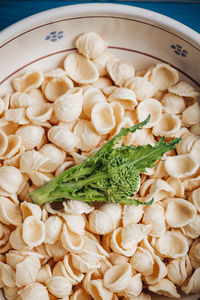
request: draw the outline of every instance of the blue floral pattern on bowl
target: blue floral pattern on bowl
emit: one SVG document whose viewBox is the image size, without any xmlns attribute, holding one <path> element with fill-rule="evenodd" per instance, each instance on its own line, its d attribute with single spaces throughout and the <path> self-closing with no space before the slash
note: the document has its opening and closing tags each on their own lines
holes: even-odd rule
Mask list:
<svg viewBox="0 0 200 300">
<path fill-rule="evenodd" d="M 171 47 L 174 51 L 175 54 L 178 55 L 182 56 L 183 57 L 187 57 L 188 53 L 188 51 L 184 49 L 183 48 L 181 45 L 177 44 L 172 44 Z"/>
<path fill-rule="evenodd" d="M 62 31 L 57 31 L 59 32 L 55 31 L 53 31 L 49 33 L 50 34 L 46 36 L 45 40 L 48 40 L 52 42 L 55 42 L 63 38 L 64 34 L 63 36 L 64 32 Z"/>
</svg>

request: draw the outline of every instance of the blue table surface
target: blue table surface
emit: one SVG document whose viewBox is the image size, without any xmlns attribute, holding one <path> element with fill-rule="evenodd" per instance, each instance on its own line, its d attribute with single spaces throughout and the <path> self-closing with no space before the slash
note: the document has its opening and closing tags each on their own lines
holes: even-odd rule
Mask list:
<svg viewBox="0 0 200 300">
<path fill-rule="evenodd" d="M 199 33 L 200 33 L 200 1 L 193 1 L 195 0 L 186 1 L 176 0 L 160 1 L 156 0 L 152 1 L 145 0 L 141 1 L 138 0 L 134 1 L 79 1 L 71 0 L 73 1 L 57 0 L 30 0 L 32 1 L 24 0 L 0 0 L 0 31 L 4 29 L 10 25 L 24 18 L 39 12 L 53 8 L 72 4 L 89 3 L 93 2 L 104 3 L 115 3 L 122 4 L 131 5 L 147 9 L 163 14 L 172 18 L 186 25 Z"/>
</svg>

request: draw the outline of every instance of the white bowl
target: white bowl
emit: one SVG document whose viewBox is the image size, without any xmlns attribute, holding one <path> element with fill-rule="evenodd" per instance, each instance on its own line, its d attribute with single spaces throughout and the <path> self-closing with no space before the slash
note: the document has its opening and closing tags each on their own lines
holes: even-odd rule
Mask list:
<svg viewBox="0 0 200 300">
<path fill-rule="evenodd" d="M 182 24 L 174 20 L 160 14 L 150 11 L 132 6 L 113 4 L 82 4 L 80 5 L 72 5 L 49 10 L 29 17 L 11 26 L 0 33 L 0 64 L 1 68 L 0 77 L 0 97 L 12 90 L 11 82 L 13 78 L 19 76 L 26 69 L 40 68 L 44 71 L 56 67 L 61 64 L 67 53 L 74 50 L 74 39 L 81 33 L 89 31 L 96 31 L 108 41 L 110 50 L 118 57 L 123 60 L 133 64 L 137 70 L 159 62 L 165 62 L 172 65 L 180 72 L 181 78 L 189 82 L 197 89 L 200 78 L 199 72 L 200 68 L 200 35 L 196 32 Z M 181 298 L 184 299 L 197 299 L 198 295 L 190 295 Z M 168 299 L 158 296 L 153 299 Z"/>
</svg>

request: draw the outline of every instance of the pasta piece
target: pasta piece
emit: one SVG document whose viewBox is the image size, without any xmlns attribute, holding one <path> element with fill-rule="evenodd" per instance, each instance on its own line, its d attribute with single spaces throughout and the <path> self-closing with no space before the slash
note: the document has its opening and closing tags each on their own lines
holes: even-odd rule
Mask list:
<svg viewBox="0 0 200 300">
<path fill-rule="evenodd" d="M 161 102 L 161 103 L 165 111 L 169 113 L 179 114 L 183 112 L 186 108 L 185 103 L 183 97 L 176 95 L 172 93 L 167 93 L 162 97 Z"/>
<path fill-rule="evenodd" d="M 150 252 L 146 249 L 142 247 L 138 247 L 136 251 L 131 258 L 130 263 L 133 269 L 142 274 L 143 275 L 150 275 L 153 273 L 154 261 L 154 260 Z"/>
<path fill-rule="evenodd" d="M 150 80 L 156 89 L 161 90 L 161 91 L 166 90 L 173 85 L 177 83 L 179 79 L 179 75 L 177 70 L 169 65 L 170 64 L 160 63 L 151 69 Z"/>
<path fill-rule="evenodd" d="M 39 245 L 43 243 L 45 238 L 45 228 L 44 223 L 34 216 L 30 216 L 25 219 L 23 224 L 22 227 L 22 238 L 26 245 L 27 245 L 30 247 L 34 247 Z"/>
<path fill-rule="evenodd" d="M 69 77 L 67 77 L 64 71 L 64 70 L 61 69 L 61 76 L 59 76 L 56 74 L 58 76 L 53 76 L 54 74 L 45 74 L 45 77 L 48 79 L 45 79 L 42 86 L 42 90 L 46 98 L 51 102 L 53 102 L 58 98 L 64 94 L 70 89 L 74 87 L 74 85 L 72 81 Z M 57 73 L 60 72 L 59 70 Z"/>
<path fill-rule="evenodd" d="M 113 266 L 107 270 L 104 274 L 103 281 L 105 287 L 114 292 L 118 292 L 122 291 L 127 288 L 131 280 L 131 265 L 128 263 L 120 263 L 122 264 Z"/>
<path fill-rule="evenodd" d="M 48 158 L 48 161 L 44 164 L 43 164 L 42 168 L 40 168 L 41 171 L 46 172 L 55 172 L 58 167 L 63 164 L 66 156 L 66 154 L 65 152 L 54 145 L 50 143 L 46 144 L 40 148 L 39 153 L 43 155 L 44 157 Z"/>
<path fill-rule="evenodd" d="M 139 132 L 138 130 L 132 134 L 132 144 L 136 146 L 141 145 L 149 144 L 154 145 L 156 141 L 154 137 L 150 128 L 142 128 Z"/>
<path fill-rule="evenodd" d="M 164 214 L 164 210 L 162 206 L 156 203 L 146 208 L 143 216 L 143 220 L 142 220 L 144 224 L 148 224 L 151 225 L 151 229 L 149 233 L 149 235 L 155 237 L 159 237 L 163 235 L 166 231 L 166 227 Z"/>
<path fill-rule="evenodd" d="M 84 235 L 85 231 L 85 218 L 81 215 L 64 213 L 61 215 L 63 219 L 64 219 L 67 226 L 73 233 L 80 235 Z"/>
<path fill-rule="evenodd" d="M 197 239 L 193 242 L 189 252 L 189 257 L 192 265 L 194 269 L 196 269 L 200 267 L 200 238 L 198 239 Z"/>
<path fill-rule="evenodd" d="M 198 136 L 200 136 L 200 122 L 199 122 L 195 124 L 190 127 L 190 132 Z"/>
<path fill-rule="evenodd" d="M 88 32 L 81 34 L 76 40 L 76 48 L 77 48 L 79 53 L 90 59 L 93 59 L 97 57 L 102 54 L 107 47 L 108 46 L 107 42 L 104 41 L 98 33 L 94 32 Z"/>
<path fill-rule="evenodd" d="M 68 252 L 65 248 L 64 249 L 60 240 L 57 240 L 59 241 L 55 241 L 57 242 L 53 244 L 45 244 L 45 249 L 49 257 L 53 257 L 55 262 L 59 261 L 64 259 L 64 257 Z"/>
<path fill-rule="evenodd" d="M 187 254 L 186 256 L 176 259 L 171 260 L 167 266 L 167 277 L 175 284 L 179 286 L 181 286 L 188 276 L 190 276 L 192 272 L 192 266 L 189 258 Z"/>
<path fill-rule="evenodd" d="M 43 122 L 45 122 L 50 119 L 53 112 L 53 107 L 51 104 L 47 103 L 43 103 L 38 106 L 38 104 L 34 104 L 29 106 L 26 110 L 26 114 L 29 119 L 35 124 L 40 124 Z"/>
<path fill-rule="evenodd" d="M 182 257 L 186 255 L 189 249 L 188 243 L 186 238 L 184 235 L 177 231 L 166 231 L 162 236 L 158 238 L 155 245 L 156 249 L 160 255 L 165 257 L 172 258 L 177 258 Z"/>
<path fill-rule="evenodd" d="M 164 115 L 163 113 L 160 119 L 157 123 L 158 124 L 154 125 L 153 131 L 152 131 L 155 136 L 159 136 L 174 137 L 181 127 L 181 122 L 179 118 L 176 115 L 172 113 L 165 113 Z"/>
<path fill-rule="evenodd" d="M 26 202 L 22 202 L 20 206 L 22 214 L 23 219 L 24 221 L 27 217 L 31 216 L 34 216 L 40 220 L 41 218 L 41 210 L 40 206 L 37 205 L 32 203 L 29 203 L 25 201 Z"/>
<path fill-rule="evenodd" d="M 115 126 L 111 132 L 110 134 L 113 135 L 115 131 L 116 133 L 117 128 L 122 121 L 123 121 L 125 114 L 124 107 L 118 102 L 115 101 L 111 102 L 111 107 L 112 107 L 115 120 Z"/>
<path fill-rule="evenodd" d="M 0 97 L 0 116 L 1 116 L 4 110 L 4 102 Z"/>
<path fill-rule="evenodd" d="M 0 159 L 8 160 L 9 159 L 16 155 L 20 150 L 21 146 L 21 138 L 19 136 L 13 135 L 9 135 L 8 137 L 6 136 L 2 136 L 2 139 L 0 147 L 0 151 L 3 152 L 2 155 L 0 153 Z M 0 133 L 0 139 L 1 137 L 1 131 Z M 4 147 L 7 146 L 6 148 Z"/>
<path fill-rule="evenodd" d="M 39 88 L 41 85 L 44 79 L 43 73 L 39 70 L 28 70 L 30 71 L 26 71 L 25 74 L 20 77 L 14 79 L 12 83 L 15 90 L 21 92 L 27 92 L 34 88 Z"/>
<path fill-rule="evenodd" d="M 123 227 L 130 225 L 134 223 L 139 223 L 139 222 L 142 218 L 144 211 L 142 205 L 137 206 L 133 205 L 124 205 L 122 215 Z"/>
<path fill-rule="evenodd" d="M 5 120 L 10 121 L 8 122 L 13 122 L 18 124 L 21 125 L 29 124 L 30 122 L 27 117 L 26 115 L 26 111 L 25 108 L 14 108 L 12 109 L 8 109 L 5 114 Z"/>
<path fill-rule="evenodd" d="M 126 81 L 131 78 L 134 77 L 135 73 L 135 71 L 132 65 L 125 63 L 122 62 L 116 59 L 109 59 L 107 63 L 107 70 L 110 77 L 114 82 L 115 84 L 116 85 L 121 87 L 125 85 Z"/>
<path fill-rule="evenodd" d="M 8 138 L 6 134 L 2 131 L 0 129 L 0 156 L 4 154 L 5 153 L 8 146 Z"/>
<path fill-rule="evenodd" d="M 35 170 L 40 170 L 43 166 L 44 165 L 50 161 L 50 160 L 39 152 L 35 150 L 25 151 L 21 156 L 20 163 L 20 170 L 29 174 L 29 176 Z"/>
<path fill-rule="evenodd" d="M 21 137 L 22 141 L 22 145 L 24 146 L 26 150 L 30 150 L 34 148 L 40 144 L 42 140 L 43 136 L 45 132 L 43 128 L 39 126 L 33 125 L 25 125 L 23 126 L 22 126 L 17 130 L 15 134 L 20 137 Z"/>
<path fill-rule="evenodd" d="M 193 203 L 196 208 L 199 214 L 200 212 L 200 188 L 193 190 L 191 194 L 190 195 L 188 200 L 192 203 Z"/>
<path fill-rule="evenodd" d="M 108 102 L 112 102 L 115 101 L 120 103 L 124 108 L 124 109 L 131 110 L 135 108 L 138 103 L 136 99 L 136 95 L 135 94 L 132 90 L 127 88 L 122 88 L 116 88 L 110 96 L 109 94 L 108 101 Z"/>
<path fill-rule="evenodd" d="M 153 98 L 149 98 L 145 99 L 139 103 L 136 109 L 137 113 L 138 121 L 140 122 L 148 117 L 149 113 L 151 117 L 150 120 L 147 125 L 145 125 L 146 128 L 150 128 L 156 125 L 159 121 L 161 117 L 162 110 L 162 106 L 159 101 Z"/>
<path fill-rule="evenodd" d="M 99 77 L 96 81 L 91 84 L 93 86 L 100 89 L 107 87 L 112 86 L 112 82 L 109 78 L 105 76 L 100 76 L 102 77 Z"/>
<path fill-rule="evenodd" d="M 11 300 L 16 300 L 18 296 L 18 294 L 19 288 L 17 286 L 11 287 L 6 287 L 6 286 L 2 289 L 4 290 L 4 294 L 6 298 L 6 299 Z"/>
<path fill-rule="evenodd" d="M 192 275 L 192 276 L 187 279 L 181 287 L 181 288 L 187 295 L 193 293 L 199 293 L 200 291 L 200 268 L 197 268 Z"/>
<path fill-rule="evenodd" d="M 82 150 L 87 152 L 90 151 L 95 148 L 98 144 L 100 140 L 100 135 L 96 133 L 90 121 L 84 120 L 79 120 L 75 126 L 73 132 L 75 135 L 79 137 L 79 141 L 76 146 L 78 148 Z"/>
<path fill-rule="evenodd" d="M 153 271 L 153 273 L 149 275 L 145 275 L 144 278 L 145 282 L 150 285 L 152 285 L 160 282 L 160 280 L 164 278 L 167 274 L 167 269 L 164 263 L 159 256 L 155 255 L 153 251 L 152 253 L 152 256 L 154 260 Z"/>
<path fill-rule="evenodd" d="M 141 295 L 136 296 L 132 296 L 131 299 L 132 300 L 151 300 L 151 295 L 150 295 L 143 293 L 139 294 Z M 129 299 L 124 297 L 123 300 L 131 300 Z"/>
<path fill-rule="evenodd" d="M 79 140 L 79 137 L 78 137 L 70 131 L 67 127 L 59 126 L 53 126 L 48 132 L 48 139 L 54 144 L 63 150 L 67 152 L 69 152 L 73 150 L 73 149 L 77 144 Z"/>
<path fill-rule="evenodd" d="M 68 200 L 68 201 L 63 203 L 64 207 L 64 211 L 70 214 L 77 214 L 77 215 L 85 213 L 86 214 L 90 213 L 93 209 L 94 211 L 94 207 L 91 206 L 87 203 L 81 202 L 77 200 Z"/>
<path fill-rule="evenodd" d="M 177 148 L 177 151 L 178 155 L 183 154 L 190 153 L 192 150 L 196 142 L 197 140 L 198 142 L 198 137 L 196 135 L 189 133 L 184 135 L 183 135 L 182 139 L 178 144 L 176 150 Z"/>
<path fill-rule="evenodd" d="M 32 283 L 27 286 L 26 286 L 17 293 L 20 295 L 21 299 L 18 300 L 24 300 L 39 299 L 48 300 L 50 299 L 48 293 L 47 289 L 44 285 L 40 283 L 35 282 L 33 283 Z"/>
<path fill-rule="evenodd" d="M 71 53 L 65 58 L 64 63 L 64 69 L 66 70 L 67 74 L 71 79 L 80 84 L 88 84 L 94 82 L 99 78 L 99 74 L 97 69 L 94 63 L 88 59 L 81 55 L 77 53 Z"/>
<path fill-rule="evenodd" d="M 137 273 L 139 274 L 134 275 L 129 282 L 128 286 L 126 287 L 124 291 L 122 291 L 122 294 L 126 297 L 130 299 L 132 299 L 132 296 L 139 296 L 142 291 L 143 285 L 141 277 L 141 274 Z"/>
<path fill-rule="evenodd" d="M 93 106 L 97 103 L 102 102 L 106 102 L 106 99 L 104 95 L 99 88 L 95 87 L 88 87 L 83 93 L 83 99 L 84 97 L 83 106 L 83 110 L 86 115 L 86 116 L 90 117 L 91 115 L 91 111 Z"/>
<path fill-rule="evenodd" d="M 17 226 L 21 224 L 22 220 L 21 213 L 19 206 L 12 202 L 9 198 L 0 196 L 0 221 L 4 224 L 9 225 L 13 225 Z"/>
<path fill-rule="evenodd" d="M 16 276 L 15 278 L 15 273 L 10 266 L 0 261 L 0 277 L 3 284 L 4 285 L 8 287 L 14 288 L 13 287 L 15 286 L 15 282 Z"/>
<path fill-rule="evenodd" d="M 9 240 L 10 232 L 9 228 L 0 223 L 0 253 L 6 253 L 11 247 Z M 1 262 L 1 258 L 0 260 Z"/>
<path fill-rule="evenodd" d="M 53 244 L 59 239 L 61 232 L 63 223 L 60 217 L 56 216 L 50 216 L 46 221 L 44 224 L 45 224 L 45 243 L 52 244 Z"/>
<path fill-rule="evenodd" d="M 28 285 L 34 282 L 35 282 L 37 274 L 41 266 L 39 258 L 37 256 L 33 255 L 34 256 L 29 256 L 26 258 L 21 262 L 16 265 L 16 285 L 19 287 L 27 286 Z"/>
<path fill-rule="evenodd" d="M 188 201 L 181 198 L 169 198 L 167 199 L 165 217 L 167 222 L 169 226 L 173 228 L 177 228 L 185 226 L 193 221 L 196 215 L 196 209 L 194 205 L 193 205 Z"/>
<path fill-rule="evenodd" d="M 60 238 L 63 246 L 66 250 L 74 252 L 78 252 L 83 249 L 84 245 L 84 239 L 83 235 L 79 235 L 71 231 L 66 224 L 63 224 L 62 230 Z"/>
<path fill-rule="evenodd" d="M 200 214 L 197 214 L 192 222 L 191 222 L 187 225 L 181 228 L 181 230 L 185 236 L 188 236 L 186 237 L 190 238 L 194 239 L 199 237 L 200 227 Z"/>
<path fill-rule="evenodd" d="M 16 228 L 16 229 L 11 232 L 9 240 L 11 245 L 13 249 L 18 250 L 29 250 L 32 248 L 28 246 L 27 246 L 23 240 L 22 237 L 22 225 L 21 225 Z"/>
<path fill-rule="evenodd" d="M 170 177 L 169 177 L 166 182 L 172 187 L 175 192 L 175 195 L 173 195 L 177 197 L 184 198 L 185 196 L 185 190 L 184 185 L 181 181 L 181 180 L 176 178 Z"/>
<path fill-rule="evenodd" d="M 71 122 L 77 120 L 81 113 L 83 100 L 82 91 L 80 88 L 73 88 L 75 89 L 71 89 L 63 95 L 58 98 L 57 99 L 54 103 L 54 110 L 55 114 L 58 119 L 59 120 L 65 122 Z"/>
<path fill-rule="evenodd" d="M 114 58 L 113 56 L 109 51 L 108 53 L 105 49 L 105 51 L 93 59 L 93 61 L 99 72 L 100 77 L 101 76 L 104 76 L 108 74 L 106 66 L 109 60 L 110 60 Z"/>
<path fill-rule="evenodd" d="M 36 100 L 32 96 L 27 93 L 17 92 L 15 92 L 15 93 L 11 95 L 10 100 L 10 107 L 13 108 L 25 108 L 29 107 L 29 106 L 37 103 L 38 104 Z"/>
<path fill-rule="evenodd" d="M 189 176 L 195 173 L 197 170 L 199 166 L 196 163 L 192 155 L 190 154 L 181 154 L 183 155 L 171 156 L 166 157 L 165 164 L 165 169 L 168 174 L 172 177 L 177 178 L 183 178 L 187 176 Z"/>
<path fill-rule="evenodd" d="M 168 88 L 169 92 L 173 93 L 179 96 L 185 97 L 189 97 L 194 98 L 198 96 L 199 94 L 191 84 L 187 82 L 181 81 L 176 84 L 177 85 L 171 86 Z"/>
<path fill-rule="evenodd" d="M 111 105 L 107 103 L 102 102 L 100 103 L 96 103 L 93 107 L 91 113 L 91 120 L 94 127 L 97 132 L 101 134 L 105 134 L 110 132 L 115 126 L 115 120 L 112 107 Z"/>
<path fill-rule="evenodd" d="M 199 122 L 200 116 L 200 107 L 198 102 L 195 102 L 194 104 L 185 109 L 182 115 L 182 123 L 187 126 L 190 126 L 195 124 Z"/>
<path fill-rule="evenodd" d="M 75 291 L 75 292 L 72 296 L 71 295 L 69 299 L 72 300 L 92 300 L 91 296 L 84 290 L 85 289 L 80 288 L 79 289 Z"/>
<path fill-rule="evenodd" d="M 109 261 L 111 261 L 112 265 L 118 265 L 122 263 L 129 263 L 129 259 L 130 260 L 128 257 L 118 254 L 114 252 L 110 252 L 109 255 Z M 132 273 L 134 273 L 135 274 L 133 270 L 132 269 Z"/>
<path fill-rule="evenodd" d="M 165 278 L 163 279 L 161 279 L 161 281 L 155 285 L 149 286 L 149 290 L 157 294 L 162 295 L 169 297 L 171 297 L 177 299 L 181 298 L 181 295 L 178 293 L 176 288 L 174 284 L 169 280 Z"/>
<path fill-rule="evenodd" d="M 139 101 L 143 100 L 144 99 L 153 97 L 153 96 L 155 92 L 155 88 L 152 83 L 143 77 L 137 76 L 134 77 L 126 81 L 125 86 L 125 87 L 130 89 L 134 91 L 136 95 L 136 99 Z"/>
<path fill-rule="evenodd" d="M 62 297 L 69 296 L 72 292 L 72 285 L 70 281 L 68 279 L 61 276 L 52 276 L 52 277 L 48 279 L 45 283 L 50 293 L 59 298 L 64 298 Z"/>
<path fill-rule="evenodd" d="M 60 174 L 65 170 L 74 165 L 74 163 L 71 159 L 71 161 L 66 161 L 61 164 L 57 169 L 55 173 L 55 177 L 56 176 Z"/>
<path fill-rule="evenodd" d="M 51 276 L 52 278 L 52 274 L 51 269 L 49 264 L 45 264 L 45 265 L 41 267 L 37 273 L 36 280 L 38 282 L 44 284 Z"/>
</svg>

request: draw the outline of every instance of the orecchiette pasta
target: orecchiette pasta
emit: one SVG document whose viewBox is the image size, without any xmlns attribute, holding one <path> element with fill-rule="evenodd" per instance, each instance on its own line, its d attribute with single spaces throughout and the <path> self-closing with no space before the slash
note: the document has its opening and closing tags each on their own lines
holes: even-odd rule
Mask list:
<svg viewBox="0 0 200 300">
<path fill-rule="evenodd" d="M 63 65 L 45 71 L 28 69 L 12 80 L 13 90 L 8 94 L 0 95 L 0 299 L 2 288 L 3 297 L 10 300 L 152 300 L 155 294 L 172 298 L 182 298 L 182 294 L 200 293 L 200 155 L 200 107 L 198 101 L 199 92 L 188 82 L 179 80 L 179 72 L 167 63 L 158 63 L 145 69 L 135 71 L 135 67 L 128 62 L 123 62 L 110 52 L 108 43 L 97 32 L 85 32 L 77 37 L 74 43 L 76 50 L 69 53 L 63 60 Z M 60 202 L 46 203 L 40 206 L 32 203 L 29 193 L 69 168 L 88 160 L 108 141 L 122 129 L 130 127 L 145 119 L 150 114 L 150 122 L 143 128 L 122 138 L 118 145 L 135 147 L 149 144 L 154 146 L 164 135 L 167 143 L 175 138 L 181 138 L 176 148 L 164 154 L 163 159 L 157 161 L 152 168 L 147 168 L 140 176 L 135 197 L 143 202 L 143 205 L 124 205 L 117 203 L 88 203 L 76 200 L 64 199 Z M 150 205 L 145 205 L 150 200 L 154 202 Z"/>
</svg>

